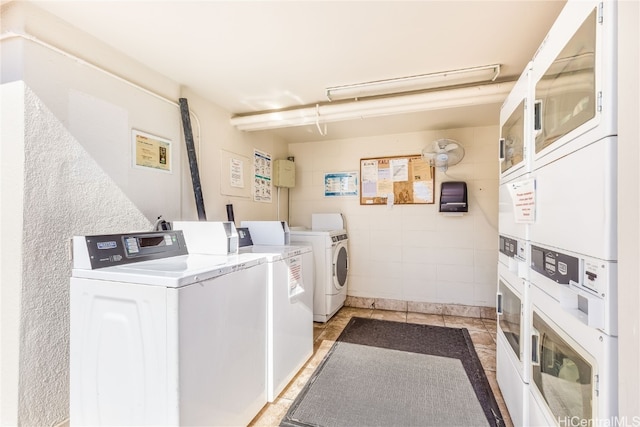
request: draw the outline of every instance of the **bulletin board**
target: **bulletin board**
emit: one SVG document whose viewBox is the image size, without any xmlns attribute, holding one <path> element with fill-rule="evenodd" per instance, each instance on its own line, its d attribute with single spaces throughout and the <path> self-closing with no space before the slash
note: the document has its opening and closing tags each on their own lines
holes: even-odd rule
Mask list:
<svg viewBox="0 0 640 427">
<path fill-rule="evenodd" d="M 422 159 L 422 155 L 416 155 L 368 158 L 360 160 L 360 205 L 373 205 L 388 204 L 389 195 L 393 195 L 393 204 L 434 204 L 435 169 Z"/>
</svg>

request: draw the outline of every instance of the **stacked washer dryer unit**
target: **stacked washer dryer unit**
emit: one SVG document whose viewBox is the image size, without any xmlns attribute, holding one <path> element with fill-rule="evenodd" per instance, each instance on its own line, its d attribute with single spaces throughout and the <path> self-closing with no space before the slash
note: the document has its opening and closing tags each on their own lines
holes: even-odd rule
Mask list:
<svg viewBox="0 0 640 427">
<path fill-rule="evenodd" d="M 499 232 L 498 283 L 496 307 L 497 311 L 497 380 L 512 418 L 515 425 L 525 425 L 528 421 L 528 386 L 530 379 L 529 300 L 528 263 L 529 254 L 528 229 L 524 218 L 516 218 L 515 205 L 512 201 L 511 194 L 521 191 L 527 181 L 529 155 L 526 150 L 530 145 L 532 120 L 531 71 L 531 64 L 529 64 L 502 106 L 500 116 L 501 132 L 500 147 Z"/>
<path fill-rule="evenodd" d="M 78 425 L 247 425 L 266 403 L 265 377 L 266 321 L 266 267 L 264 257 L 251 254 L 225 256 L 189 254 L 181 231 L 73 237 L 74 265 L 70 286 L 70 424 Z"/>
<path fill-rule="evenodd" d="M 311 245 L 289 245 L 289 232 L 287 224 L 276 221 L 242 221 L 241 226 L 247 228 L 253 240 L 253 245 L 240 248 L 240 252 L 259 254 L 265 256 L 268 270 L 267 303 L 267 400 L 272 403 L 313 353 L 313 317 L 314 261 Z"/>
<path fill-rule="evenodd" d="M 346 299 L 349 261 L 348 250 L 348 238 L 344 223 L 344 219 L 340 213 L 329 213 L 325 214 L 312 214 L 312 229 L 299 230 L 291 229 L 290 234 L 291 244 L 307 244 L 312 246 L 315 262 L 315 281 L 313 309 L 313 320 L 317 322 L 326 322 L 343 306 Z"/>
<path fill-rule="evenodd" d="M 529 320 L 531 347 L 531 360 L 529 369 L 528 418 L 523 424 L 536 425 L 591 425 L 615 422 L 617 414 L 617 284 L 616 91 L 616 2 L 577 1 L 569 0 L 530 65 L 532 95 L 534 100 L 532 135 L 526 148 L 528 173 L 512 183 L 512 190 L 519 186 L 527 191 L 501 194 L 501 203 L 514 205 L 514 218 L 531 215 L 526 224 L 529 269 L 525 276 L 530 283 Z"/>
</svg>

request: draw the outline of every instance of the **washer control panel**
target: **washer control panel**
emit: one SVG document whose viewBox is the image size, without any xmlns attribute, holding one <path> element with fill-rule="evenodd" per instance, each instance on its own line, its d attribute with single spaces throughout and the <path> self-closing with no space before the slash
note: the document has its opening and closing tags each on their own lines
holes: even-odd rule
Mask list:
<svg viewBox="0 0 640 427">
<path fill-rule="evenodd" d="M 91 269 L 94 269 L 136 262 L 188 254 L 182 230 L 172 230 L 170 231 L 146 232 L 123 234 L 102 235 L 74 237 L 74 263 L 76 258 L 89 260 Z"/>
<path fill-rule="evenodd" d="M 522 260 L 526 259 L 525 249 L 525 245 L 515 239 L 500 235 L 499 238 L 499 251 L 508 257 Z"/>
<path fill-rule="evenodd" d="M 615 274 L 615 263 L 606 262 L 593 258 L 577 257 L 550 249 L 532 245 L 531 248 L 531 269 L 560 284 L 579 286 L 579 288 L 601 297 L 605 297 L 609 292 L 609 286 L 612 281 Z"/>
<path fill-rule="evenodd" d="M 340 234 L 332 236 L 331 237 L 333 243 L 336 243 L 343 240 L 347 240 L 347 235 L 345 232 L 344 234 Z"/>
<path fill-rule="evenodd" d="M 531 248 L 531 268 L 535 271 L 552 280 L 560 284 L 568 285 L 572 282 L 576 283 L 580 283 L 580 261 L 578 258 L 548 249 L 532 245 Z"/>
</svg>

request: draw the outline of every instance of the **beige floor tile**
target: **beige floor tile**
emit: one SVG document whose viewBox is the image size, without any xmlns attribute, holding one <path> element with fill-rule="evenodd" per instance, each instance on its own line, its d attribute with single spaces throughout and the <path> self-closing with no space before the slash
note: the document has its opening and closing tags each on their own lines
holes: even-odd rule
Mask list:
<svg viewBox="0 0 640 427">
<path fill-rule="evenodd" d="M 333 326 L 329 325 L 324 330 L 318 339 L 325 340 L 335 341 L 337 339 L 344 328 L 344 327 L 337 325 Z"/>
<path fill-rule="evenodd" d="M 280 396 L 280 397 L 285 399 L 294 400 L 305 385 L 311 377 L 316 368 L 307 366 L 299 371 L 297 374 L 283 391 Z"/>
<path fill-rule="evenodd" d="M 320 328 L 313 327 L 313 338 L 314 342 L 318 339 L 324 330 L 324 327 Z"/>
<path fill-rule="evenodd" d="M 347 307 L 342 307 L 333 317 L 349 317 L 347 318 L 355 317 L 359 317 L 370 318 L 373 309 L 369 308 Z"/>
<path fill-rule="evenodd" d="M 339 327 L 344 328 L 351 321 L 352 317 L 350 316 L 334 316 L 326 323 L 326 327 Z"/>
<path fill-rule="evenodd" d="M 497 316 L 495 307 L 480 307 L 481 314 L 481 318 L 486 319 L 491 319 L 495 320 Z"/>
<path fill-rule="evenodd" d="M 495 342 L 493 338 L 489 332 L 473 330 L 468 330 L 475 347 L 482 347 L 486 348 L 495 349 Z"/>
<path fill-rule="evenodd" d="M 398 311 L 407 312 L 407 301 L 394 300 L 392 299 L 376 298 L 374 302 L 376 309 L 385 310 Z"/>
<path fill-rule="evenodd" d="M 349 307 L 353 307 L 371 309 L 376 299 L 372 298 L 359 297 L 347 296 L 344 306 Z"/>
<path fill-rule="evenodd" d="M 476 347 L 476 352 L 485 371 L 485 372 L 490 371 L 496 371 L 496 353 L 495 349 L 480 347 Z"/>
<path fill-rule="evenodd" d="M 334 343 L 334 341 L 324 340 L 318 340 L 314 345 L 314 353 L 311 357 L 307 362 L 303 368 L 311 368 L 315 369 L 319 364 L 327 353 Z"/>
<path fill-rule="evenodd" d="M 447 316 L 443 316 L 444 322 L 446 327 L 461 328 L 466 328 L 469 330 L 477 330 L 486 332 L 487 330 L 484 323 L 483 323 L 482 319 L 457 316 Z"/>
<path fill-rule="evenodd" d="M 443 315 L 434 314 L 418 313 L 408 312 L 407 315 L 407 323 L 424 324 L 438 326 L 445 326 L 444 324 Z"/>
<path fill-rule="evenodd" d="M 271 403 L 266 405 L 261 411 L 249 424 L 250 427 L 257 427 L 278 426 L 280 422 L 287 412 L 292 403 L 292 400 L 280 398 Z"/>
<path fill-rule="evenodd" d="M 370 317 L 373 319 L 384 320 L 402 322 L 406 322 L 407 316 L 407 312 L 396 311 L 378 310 L 374 310 Z"/>
<path fill-rule="evenodd" d="M 442 315 L 444 308 L 444 304 L 437 303 L 419 302 L 415 302 L 409 301 L 407 307 L 407 311 L 412 312 L 422 313 L 429 314 L 435 314 Z"/>
<path fill-rule="evenodd" d="M 458 316 L 462 317 L 481 318 L 481 312 L 480 307 L 473 306 L 455 305 L 449 305 L 445 304 L 443 307 L 443 315 Z"/>
<path fill-rule="evenodd" d="M 492 331 L 496 331 L 497 329 L 497 325 L 496 320 L 492 319 L 482 319 L 483 322 L 487 330 L 491 332 Z"/>
</svg>

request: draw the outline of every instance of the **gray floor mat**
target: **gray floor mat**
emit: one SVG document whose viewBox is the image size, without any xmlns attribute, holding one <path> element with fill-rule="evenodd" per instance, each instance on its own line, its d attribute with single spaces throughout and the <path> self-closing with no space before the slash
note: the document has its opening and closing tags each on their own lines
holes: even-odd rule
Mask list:
<svg viewBox="0 0 640 427">
<path fill-rule="evenodd" d="M 444 425 L 461 426 L 503 425 L 500 413 L 466 329 L 449 328 L 358 318 L 353 318 L 321 363 L 295 401 L 281 423 L 282 426 L 440 426 Z"/>
</svg>

